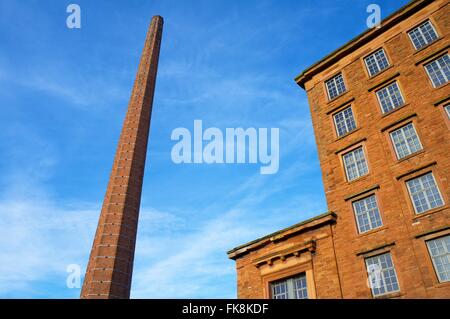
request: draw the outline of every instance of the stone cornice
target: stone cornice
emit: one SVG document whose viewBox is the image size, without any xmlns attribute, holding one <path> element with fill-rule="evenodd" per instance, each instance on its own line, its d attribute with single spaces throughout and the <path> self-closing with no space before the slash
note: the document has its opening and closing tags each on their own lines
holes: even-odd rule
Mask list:
<svg viewBox="0 0 450 319">
<path fill-rule="evenodd" d="M 265 264 L 272 265 L 275 260 L 279 259 L 283 261 L 288 257 L 292 256 L 299 257 L 301 253 L 305 252 L 309 252 L 314 253 L 316 249 L 316 240 L 310 240 L 308 241 L 283 250 L 270 253 L 262 256 L 253 260 L 253 264 L 257 267 L 259 267 Z"/>
<path fill-rule="evenodd" d="M 228 258 L 235 260 L 248 252 L 256 250 L 262 247 L 271 243 L 281 241 L 286 239 L 294 235 L 316 228 L 321 227 L 325 225 L 335 223 L 337 216 L 334 212 L 327 212 L 284 229 L 273 233 L 255 240 L 243 245 L 237 247 L 227 252 Z"/>
<path fill-rule="evenodd" d="M 305 83 L 311 79 L 316 74 L 318 74 L 344 57 L 350 54 L 365 44 L 371 41 L 399 23 L 433 2 L 433 0 L 418 0 L 416 1 L 412 1 L 407 4 L 386 18 L 382 21 L 379 28 L 375 28 L 369 29 L 347 43 L 338 49 L 323 58 L 309 67 L 294 79 L 300 87 L 305 88 Z"/>
</svg>

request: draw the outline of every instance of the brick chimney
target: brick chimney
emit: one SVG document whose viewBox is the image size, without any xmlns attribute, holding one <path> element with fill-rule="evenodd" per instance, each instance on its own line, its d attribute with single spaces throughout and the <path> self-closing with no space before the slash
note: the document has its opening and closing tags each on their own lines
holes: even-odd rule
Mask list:
<svg viewBox="0 0 450 319">
<path fill-rule="evenodd" d="M 85 298 L 102 298 L 106 299 L 119 298 L 130 298 L 130 292 L 135 246 L 144 170 L 155 86 L 163 24 L 163 18 L 159 16 L 154 16 L 151 21 L 133 88 L 117 149 L 93 244 L 80 297 Z"/>
</svg>

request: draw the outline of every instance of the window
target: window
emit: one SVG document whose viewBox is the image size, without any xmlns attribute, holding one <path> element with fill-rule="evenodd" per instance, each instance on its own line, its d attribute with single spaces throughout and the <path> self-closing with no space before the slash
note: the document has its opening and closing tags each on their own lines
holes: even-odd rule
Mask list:
<svg viewBox="0 0 450 319">
<path fill-rule="evenodd" d="M 449 119 L 450 119 L 450 103 L 448 106 L 447 104 L 444 108 L 446 112 Z"/>
<path fill-rule="evenodd" d="M 283 281 L 279 282 L 271 284 L 272 294 L 272 299 L 289 299 L 288 292 L 288 281 Z"/>
<path fill-rule="evenodd" d="M 386 253 L 384 254 L 368 258 L 365 260 L 371 289 L 374 296 L 378 296 L 390 293 L 399 291 L 399 286 L 397 277 L 390 253 Z"/>
<path fill-rule="evenodd" d="M 368 70 L 370 76 L 372 76 L 380 72 L 388 67 L 389 65 L 386 55 L 383 49 L 380 49 L 366 58 L 365 59 L 366 66 Z"/>
<path fill-rule="evenodd" d="M 307 287 L 306 282 L 306 275 L 302 273 L 302 275 L 292 278 L 286 280 L 282 280 L 277 282 L 271 283 L 272 299 L 308 299 Z"/>
<path fill-rule="evenodd" d="M 429 63 L 424 66 L 432 82 L 434 87 L 438 87 L 448 82 L 450 78 L 450 58 L 449 54 L 446 54 Z"/>
<path fill-rule="evenodd" d="M 399 88 L 397 82 L 394 82 L 376 92 L 383 113 L 386 113 L 394 109 L 403 105 L 404 101 Z"/>
<path fill-rule="evenodd" d="M 326 82 L 326 86 L 328 93 L 329 100 L 331 100 L 336 97 L 345 92 L 347 90 L 346 89 L 342 74 L 339 74 L 327 81 Z"/>
<path fill-rule="evenodd" d="M 439 282 L 445 282 L 450 281 L 450 235 L 447 236 L 427 241 L 428 250 L 431 256 L 434 267 L 439 280 Z"/>
<path fill-rule="evenodd" d="M 338 136 L 341 136 L 356 129 L 356 125 L 351 106 L 334 115 L 334 120 L 337 133 Z"/>
<path fill-rule="evenodd" d="M 352 151 L 343 155 L 343 159 L 348 181 L 350 181 L 360 177 L 368 173 L 368 168 L 362 147 L 360 147 Z"/>
<path fill-rule="evenodd" d="M 416 213 L 422 213 L 426 211 L 443 205 L 443 200 L 441 196 L 433 175 L 431 172 L 426 174 L 408 181 L 407 180 L 407 185 L 409 193 L 413 203 Z"/>
<path fill-rule="evenodd" d="M 408 33 L 413 43 L 416 50 L 418 50 L 423 47 L 431 43 L 437 39 L 438 39 L 438 36 L 433 26 L 430 21 L 426 21 Z"/>
<path fill-rule="evenodd" d="M 393 142 L 397 157 L 399 159 L 403 158 L 418 151 L 422 149 L 422 146 L 412 123 L 410 123 L 394 131 L 390 134 L 392 142 Z"/>
<path fill-rule="evenodd" d="M 356 217 L 359 232 L 363 233 L 376 228 L 382 226 L 382 222 L 379 211 L 375 195 L 373 195 L 366 198 L 353 202 L 353 207 Z"/>
</svg>

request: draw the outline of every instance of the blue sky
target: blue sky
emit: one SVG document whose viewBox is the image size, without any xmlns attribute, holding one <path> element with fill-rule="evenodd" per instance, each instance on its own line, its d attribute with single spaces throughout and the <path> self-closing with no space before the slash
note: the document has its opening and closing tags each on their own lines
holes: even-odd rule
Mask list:
<svg viewBox="0 0 450 319">
<path fill-rule="evenodd" d="M 121 127 L 149 22 L 153 15 L 160 14 L 165 20 L 142 198 L 132 291 L 133 298 L 233 298 L 237 295 L 234 262 L 227 258 L 226 250 L 318 214 L 327 210 L 306 95 L 292 79 L 304 69 L 366 29 L 366 7 L 374 0 L 304 1 L 146 1 L 140 0 L 118 1 L 73 1 L 81 6 L 82 29 L 68 29 L 65 24 L 68 1 L 20 1 L 0 0 L 0 281 L 0 298 L 78 298 L 80 290 L 66 288 L 67 264 L 79 264 L 84 272 Z M 276 175 L 259 175 L 259 164 L 176 165 L 171 160 L 171 131 L 178 127 L 193 128 L 194 119 L 202 119 L 204 127 L 280 128 L 280 168 Z M 384 18 L 407 2 L 403 1 L 378 1 Z"/>
</svg>

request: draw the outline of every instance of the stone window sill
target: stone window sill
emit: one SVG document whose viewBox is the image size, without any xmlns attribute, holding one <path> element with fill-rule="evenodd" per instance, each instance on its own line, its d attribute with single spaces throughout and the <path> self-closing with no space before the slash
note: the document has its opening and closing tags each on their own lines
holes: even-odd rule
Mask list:
<svg viewBox="0 0 450 319">
<path fill-rule="evenodd" d="M 387 72 L 387 71 L 393 69 L 395 65 L 393 64 L 391 65 L 379 72 L 371 76 L 370 76 L 368 80 L 371 81 L 378 77 L 378 76 Z"/>
<path fill-rule="evenodd" d="M 394 109 L 382 114 L 382 118 L 384 118 L 394 113 L 399 110 L 404 108 L 410 104 L 408 103 L 406 103 L 396 108 L 394 108 Z"/>
<path fill-rule="evenodd" d="M 447 203 L 446 205 L 434 208 L 434 209 L 427 211 L 423 213 L 417 214 L 413 217 L 412 218 L 413 221 L 415 221 L 422 218 L 427 217 L 431 215 L 442 211 L 449 208 L 449 206 Z"/>
<path fill-rule="evenodd" d="M 340 141 L 341 140 L 347 137 L 355 132 L 359 131 L 360 129 L 360 127 L 357 128 L 340 136 L 336 138 L 335 138 L 334 142 Z"/>
<path fill-rule="evenodd" d="M 405 293 L 399 292 L 392 292 L 394 293 L 390 293 L 378 296 L 375 296 L 372 298 L 377 299 L 384 299 L 397 298 L 401 297 L 405 295 Z"/>
<path fill-rule="evenodd" d="M 436 288 L 449 288 L 450 286 L 450 281 L 446 281 L 448 282 L 438 282 L 433 286 Z"/>
<path fill-rule="evenodd" d="M 450 84 L 450 80 L 449 82 L 445 82 L 447 83 L 441 85 L 437 87 L 432 86 L 433 89 L 438 90 L 448 86 Z"/>
<path fill-rule="evenodd" d="M 385 225 L 380 227 L 379 227 L 363 233 L 360 233 L 358 234 L 360 238 L 367 236 L 369 236 L 375 233 L 388 229 L 389 228 Z"/>
<path fill-rule="evenodd" d="M 416 152 L 402 158 L 397 160 L 397 163 L 400 163 L 408 160 L 423 153 L 425 153 L 426 150 L 424 149 L 421 150 Z"/>
<path fill-rule="evenodd" d="M 419 49 L 414 51 L 413 55 L 416 55 L 422 52 L 433 45 L 441 41 L 442 39 L 442 37 L 439 37 L 439 38 L 430 43 Z"/>
<path fill-rule="evenodd" d="M 349 91 L 348 90 L 335 97 L 327 102 L 327 105 L 331 104 L 338 100 L 342 97 L 346 95 Z"/>
<path fill-rule="evenodd" d="M 369 178 L 370 172 L 365 175 L 357 178 L 350 181 L 347 180 L 347 177 L 345 177 L 348 185 L 354 183 L 362 181 Z"/>
</svg>

